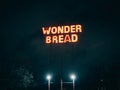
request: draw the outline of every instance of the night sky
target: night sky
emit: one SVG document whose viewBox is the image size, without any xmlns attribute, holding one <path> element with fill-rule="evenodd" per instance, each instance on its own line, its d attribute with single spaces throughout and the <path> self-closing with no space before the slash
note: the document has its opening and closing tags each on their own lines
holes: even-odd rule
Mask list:
<svg viewBox="0 0 120 90">
<path fill-rule="evenodd" d="M 120 14 L 119 3 L 115 0 L 61 0 L 51 1 L 53 0 L 43 1 L 39 0 L 38 2 L 34 0 L 34 1 L 28 0 L 30 1 L 19 1 L 15 0 L 7 1 L 0 1 L 0 19 L 1 23 L 0 30 L 0 41 L 1 39 L 0 46 L 1 51 L 0 58 L 0 86 L 0 90 L 9 90 L 4 88 L 5 85 L 9 86 L 11 71 L 16 69 L 22 66 L 26 67 L 29 71 L 33 73 L 35 80 L 38 84 L 38 87 L 47 82 L 45 76 L 48 72 L 52 73 L 53 77 L 54 77 L 53 81 L 56 82 L 60 81 L 60 78 L 63 78 L 64 81 L 70 81 L 69 77 L 68 77 L 71 72 L 75 73 L 77 76 L 76 84 L 78 88 L 81 87 L 81 90 L 97 90 L 96 88 L 98 87 L 101 79 L 105 80 L 104 81 L 104 86 L 109 90 L 120 90 L 120 53 L 119 48 L 120 44 L 119 39 L 120 33 L 119 35 L 120 30 L 119 26 L 120 22 Z M 51 44 L 49 45 L 45 44 L 45 40 L 44 36 L 42 32 L 42 27 L 47 26 L 71 25 L 74 24 L 81 24 L 83 32 L 79 34 L 79 40 L 77 43 L 57 44 Z M 60 87 L 57 84 L 56 87 Z"/>
</svg>

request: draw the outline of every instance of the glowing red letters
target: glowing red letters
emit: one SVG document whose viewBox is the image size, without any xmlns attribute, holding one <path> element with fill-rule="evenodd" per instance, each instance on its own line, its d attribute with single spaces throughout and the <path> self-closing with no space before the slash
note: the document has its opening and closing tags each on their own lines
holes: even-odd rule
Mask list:
<svg viewBox="0 0 120 90">
<path fill-rule="evenodd" d="M 45 41 L 47 44 L 54 43 L 62 43 L 73 42 L 77 42 L 78 41 L 78 37 L 77 33 L 82 32 L 82 30 L 81 25 L 72 25 L 68 26 L 60 26 L 54 27 L 56 26 L 52 27 L 48 27 L 48 28 L 43 27 L 42 30 L 44 35 L 46 35 L 45 40 Z"/>
</svg>

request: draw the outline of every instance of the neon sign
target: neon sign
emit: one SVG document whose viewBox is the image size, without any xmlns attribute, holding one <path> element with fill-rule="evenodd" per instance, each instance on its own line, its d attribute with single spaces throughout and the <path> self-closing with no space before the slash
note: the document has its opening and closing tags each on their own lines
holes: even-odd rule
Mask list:
<svg viewBox="0 0 120 90">
<path fill-rule="evenodd" d="M 45 42 L 46 44 L 57 43 L 67 43 L 74 42 L 78 42 L 78 33 L 81 33 L 82 31 L 82 26 L 80 25 L 73 25 L 67 26 L 69 25 L 65 26 L 60 26 L 46 27 L 42 27 L 43 34 L 45 35 Z"/>
</svg>

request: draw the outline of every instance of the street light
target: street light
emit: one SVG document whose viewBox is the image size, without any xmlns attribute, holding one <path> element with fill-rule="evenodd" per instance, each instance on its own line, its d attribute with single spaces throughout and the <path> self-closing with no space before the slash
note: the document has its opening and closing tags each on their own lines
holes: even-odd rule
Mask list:
<svg viewBox="0 0 120 90">
<path fill-rule="evenodd" d="M 50 90 L 50 85 L 51 75 L 48 74 L 46 77 L 46 78 L 48 81 L 48 90 Z"/>
<path fill-rule="evenodd" d="M 73 74 L 71 74 L 70 77 L 73 81 L 73 90 L 75 90 L 75 82 L 76 76 Z"/>
</svg>

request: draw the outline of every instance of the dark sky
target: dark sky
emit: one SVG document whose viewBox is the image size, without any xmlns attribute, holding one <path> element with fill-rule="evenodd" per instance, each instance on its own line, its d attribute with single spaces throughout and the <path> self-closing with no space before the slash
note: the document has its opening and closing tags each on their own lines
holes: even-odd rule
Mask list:
<svg viewBox="0 0 120 90">
<path fill-rule="evenodd" d="M 90 84 L 92 81 L 93 85 L 101 79 L 105 79 L 108 84 L 108 86 L 117 88 L 111 90 L 118 90 L 118 86 L 120 85 L 120 74 L 119 47 L 120 46 L 119 39 L 119 28 L 120 20 L 119 5 L 117 1 L 113 0 L 59 0 L 53 1 L 49 0 L 47 1 L 43 1 L 39 0 L 39 2 L 31 1 L 21 1 L 14 0 L 16 1 L 10 0 L 12 1 L 1 1 L 0 6 L 1 13 L 0 17 L 1 25 L 0 34 L 1 40 L 0 44 L 1 48 L 0 69 L 0 78 L 9 78 L 9 74 L 12 69 L 21 66 L 27 67 L 30 71 L 34 73 L 35 77 L 41 82 L 41 75 L 44 79 L 44 76 L 49 70 L 54 76 L 59 77 L 61 69 L 63 73 L 62 76 L 66 81 L 70 79 L 66 79 L 67 75 L 71 72 L 75 72 L 78 77 L 77 83 L 85 86 L 85 84 L 91 85 Z M 66 25 L 70 25 L 72 24 L 81 24 L 83 31 L 79 36 L 79 42 L 74 44 L 64 44 L 46 45 L 44 42 L 44 37 L 42 34 L 42 26 Z M 62 59 L 62 68 L 60 64 Z"/>
</svg>

